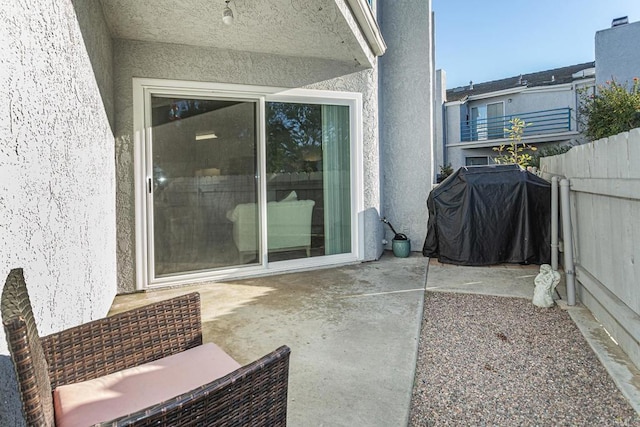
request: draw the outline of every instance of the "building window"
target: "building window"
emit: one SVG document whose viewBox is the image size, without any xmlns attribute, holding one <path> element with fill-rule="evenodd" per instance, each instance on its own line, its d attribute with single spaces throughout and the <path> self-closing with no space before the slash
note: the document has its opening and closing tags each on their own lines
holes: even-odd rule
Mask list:
<svg viewBox="0 0 640 427">
<path fill-rule="evenodd" d="M 468 156 L 470 157 L 465 157 L 465 165 L 468 166 L 478 166 L 487 165 L 489 164 L 489 160 L 487 156 Z"/>
<path fill-rule="evenodd" d="M 504 138 L 505 117 L 504 116 L 504 102 L 498 102 L 477 106 L 471 108 L 471 119 L 469 125 L 471 132 L 471 140 L 477 141 L 491 139 L 497 139 Z"/>
</svg>

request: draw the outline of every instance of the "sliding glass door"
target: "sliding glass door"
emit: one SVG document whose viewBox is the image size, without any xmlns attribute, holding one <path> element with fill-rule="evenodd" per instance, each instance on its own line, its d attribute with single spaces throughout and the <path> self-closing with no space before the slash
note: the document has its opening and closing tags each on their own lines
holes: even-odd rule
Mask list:
<svg viewBox="0 0 640 427">
<path fill-rule="evenodd" d="M 149 180 L 148 188 L 150 199 L 150 229 L 152 261 L 155 277 L 222 268 L 240 264 L 256 262 L 256 252 L 259 233 L 259 211 L 254 208 L 258 201 L 256 120 L 257 102 L 199 98 L 169 97 L 153 95 L 151 99 L 151 135 L 149 147 L 153 178 Z M 242 222 L 242 237 L 234 233 L 234 222 Z M 247 252 L 253 252 L 253 257 L 246 258 Z"/>
<path fill-rule="evenodd" d="M 356 213 L 359 202 L 354 168 L 358 168 L 355 140 L 361 131 L 354 118 L 360 119 L 360 97 L 326 91 L 320 98 L 315 90 L 265 94 L 242 87 L 223 85 L 207 90 L 208 84 L 191 82 L 182 87 L 179 81 L 170 86 L 159 80 L 135 79 L 136 113 L 134 120 L 140 137 L 136 146 L 136 247 L 139 288 L 218 277 L 239 277 L 253 275 L 263 270 L 284 271 L 294 268 L 354 261 L 357 256 Z"/>
<path fill-rule="evenodd" d="M 472 140 L 478 140 L 495 139 L 504 138 L 504 130 L 505 126 L 504 117 L 504 102 L 498 102 L 474 107 L 471 108 L 471 114 Z"/>
<path fill-rule="evenodd" d="M 268 261 L 277 261 L 308 257 L 351 253 L 351 161 L 350 114 L 348 106 L 298 103 L 271 102 L 267 104 L 266 121 L 266 165 L 267 177 L 266 188 L 268 197 L 267 212 L 268 247 Z"/>
</svg>

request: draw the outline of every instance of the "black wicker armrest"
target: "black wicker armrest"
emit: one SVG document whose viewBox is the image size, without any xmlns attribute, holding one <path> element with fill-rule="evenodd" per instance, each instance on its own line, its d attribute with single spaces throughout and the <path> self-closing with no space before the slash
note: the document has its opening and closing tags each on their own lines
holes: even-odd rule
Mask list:
<svg viewBox="0 0 640 427">
<path fill-rule="evenodd" d="M 92 379 L 181 352 L 202 344 L 199 294 L 193 293 L 152 304 L 72 328 L 41 338 L 42 345 L 48 363 L 52 389 L 59 386 Z"/>
<path fill-rule="evenodd" d="M 288 377 L 290 348 L 283 346 L 253 362 L 225 376 L 191 391 L 133 414 L 111 421 L 96 425 L 101 427 L 130 426 L 227 426 L 231 427 L 250 426 L 254 427 L 269 426 L 286 426 Z"/>
</svg>

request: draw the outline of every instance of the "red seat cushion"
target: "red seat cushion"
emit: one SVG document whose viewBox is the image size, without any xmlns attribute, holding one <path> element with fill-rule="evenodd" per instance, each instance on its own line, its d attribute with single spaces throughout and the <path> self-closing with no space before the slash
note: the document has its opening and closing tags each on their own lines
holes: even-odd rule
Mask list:
<svg viewBox="0 0 640 427">
<path fill-rule="evenodd" d="M 135 412 L 199 387 L 238 369 L 240 365 L 215 344 L 208 343 L 181 353 L 92 380 L 57 387 L 54 391 L 55 418 L 57 427 L 86 426 L 114 419 Z"/>
</svg>

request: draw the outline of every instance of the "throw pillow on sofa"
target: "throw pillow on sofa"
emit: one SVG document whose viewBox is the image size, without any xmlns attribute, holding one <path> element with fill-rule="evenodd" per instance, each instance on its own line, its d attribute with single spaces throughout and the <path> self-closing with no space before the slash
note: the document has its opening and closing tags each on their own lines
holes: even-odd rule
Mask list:
<svg viewBox="0 0 640 427">
<path fill-rule="evenodd" d="M 298 200 L 297 195 L 298 194 L 294 191 L 292 191 L 283 199 L 279 201 L 282 202 L 287 202 L 296 201 Z"/>
</svg>

